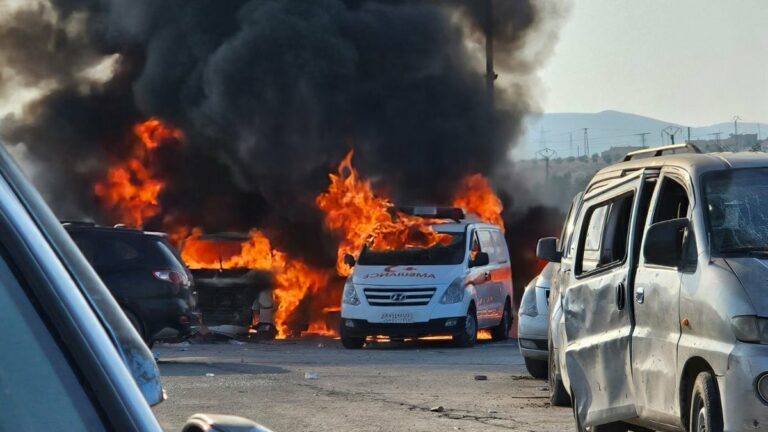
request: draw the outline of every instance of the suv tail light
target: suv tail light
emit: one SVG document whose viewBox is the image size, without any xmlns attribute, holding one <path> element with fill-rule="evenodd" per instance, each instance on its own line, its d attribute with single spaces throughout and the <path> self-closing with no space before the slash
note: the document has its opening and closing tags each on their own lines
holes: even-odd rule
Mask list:
<svg viewBox="0 0 768 432">
<path fill-rule="evenodd" d="M 161 270 L 159 271 L 153 271 L 152 273 L 155 278 L 159 280 L 177 285 L 189 285 L 189 279 L 186 274 L 182 272 L 171 270 Z"/>
</svg>

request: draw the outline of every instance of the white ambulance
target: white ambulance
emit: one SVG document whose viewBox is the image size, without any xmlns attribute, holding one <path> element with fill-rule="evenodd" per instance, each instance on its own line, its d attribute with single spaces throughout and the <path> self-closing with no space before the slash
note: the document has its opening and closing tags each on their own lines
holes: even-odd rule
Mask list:
<svg viewBox="0 0 768 432">
<path fill-rule="evenodd" d="M 341 308 L 340 335 L 344 348 L 358 349 L 364 346 L 367 337 L 385 336 L 395 340 L 440 335 L 450 335 L 457 346 L 468 347 L 475 344 L 479 329 L 490 329 L 494 340 L 507 339 L 512 323 L 512 309 L 513 289 L 509 255 L 505 239 L 500 227 L 481 222 L 471 216 L 466 217 L 460 208 L 411 208 L 409 212 L 416 216 L 453 219 L 453 222 L 431 225 L 436 232 L 448 234 L 453 238 L 450 244 L 423 248 L 410 247 L 402 250 L 376 251 L 364 246 L 356 262 L 350 255 L 346 261 L 355 268 L 345 284 Z"/>
</svg>

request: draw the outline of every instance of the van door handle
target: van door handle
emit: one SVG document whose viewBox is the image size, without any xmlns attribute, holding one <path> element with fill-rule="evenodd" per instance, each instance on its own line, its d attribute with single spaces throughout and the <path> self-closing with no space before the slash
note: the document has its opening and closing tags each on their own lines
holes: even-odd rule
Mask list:
<svg viewBox="0 0 768 432">
<path fill-rule="evenodd" d="M 637 303 L 639 304 L 643 304 L 644 302 L 644 287 L 638 287 L 636 290 L 635 298 Z"/>
<path fill-rule="evenodd" d="M 620 282 L 616 287 L 616 303 L 618 310 L 623 310 L 625 305 L 625 286 L 623 282 Z"/>
</svg>

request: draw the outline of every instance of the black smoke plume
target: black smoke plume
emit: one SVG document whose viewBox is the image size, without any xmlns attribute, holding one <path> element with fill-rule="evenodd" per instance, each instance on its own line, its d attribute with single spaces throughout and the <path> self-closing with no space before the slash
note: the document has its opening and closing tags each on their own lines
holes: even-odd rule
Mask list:
<svg viewBox="0 0 768 432">
<path fill-rule="evenodd" d="M 110 161 L 118 160 L 130 149 L 130 129 L 137 122 L 154 115 L 182 129 L 186 137 L 183 148 L 165 173 L 169 185 L 161 197 L 164 213 L 153 222 L 159 226 L 164 215 L 183 215 L 186 221 L 211 231 L 265 227 L 277 233 L 278 244 L 311 255 L 330 257 L 313 198 L 327 186 L 327 175 L 351 147 L 356 150 L 356 163 L 362 173 L 401 203 L 447 202 L 459 178 L 476 171 L 491 175 L 507 162 L 507 154 L 519 133 L 522 119 L 535 103 L 531 82 L 535 71 L 553 43 L 558 3 L 528 0 L 493 0 L 493 14 L 488 16 L 483 0 L 101 0 L 51 0 L 50 4 L 22 10 L 0 21 L 0 59 L 7 67 L 0 76 L 7 82 L 43 89 L 21 114 L 4 119 L 0 133 L 10 145 L 23 145 L 33 163 L 43 167 L 38 182 L 62 217 L 89 217 L 104 221 L 90 189 L 96 179 L 102 178 Z M 486 90 L 484 30 L 492 24 L 499 84 L 492 104 Z M 114 70 L 104 78 L 90 78 L 89 71 L 100 62 L 108 62 Z"/>
</svg>

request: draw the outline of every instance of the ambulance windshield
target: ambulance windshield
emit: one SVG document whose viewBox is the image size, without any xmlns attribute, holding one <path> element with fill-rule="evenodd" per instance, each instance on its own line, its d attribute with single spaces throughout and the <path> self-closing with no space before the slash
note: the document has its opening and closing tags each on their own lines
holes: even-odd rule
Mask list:
<svg viewBox="0 0 768 432">
<path fill-rule="evenodd" d="M 445 232 L 453 238 L 448 245 L 437 245 L 427 248 L 412 247 L 399 250 L 374 251 L 365 246 L 358 259 L 358 265 L 452 265 L 459 264 L 463 262 L 466 251 L 465 232 Z"/>
</svg>

